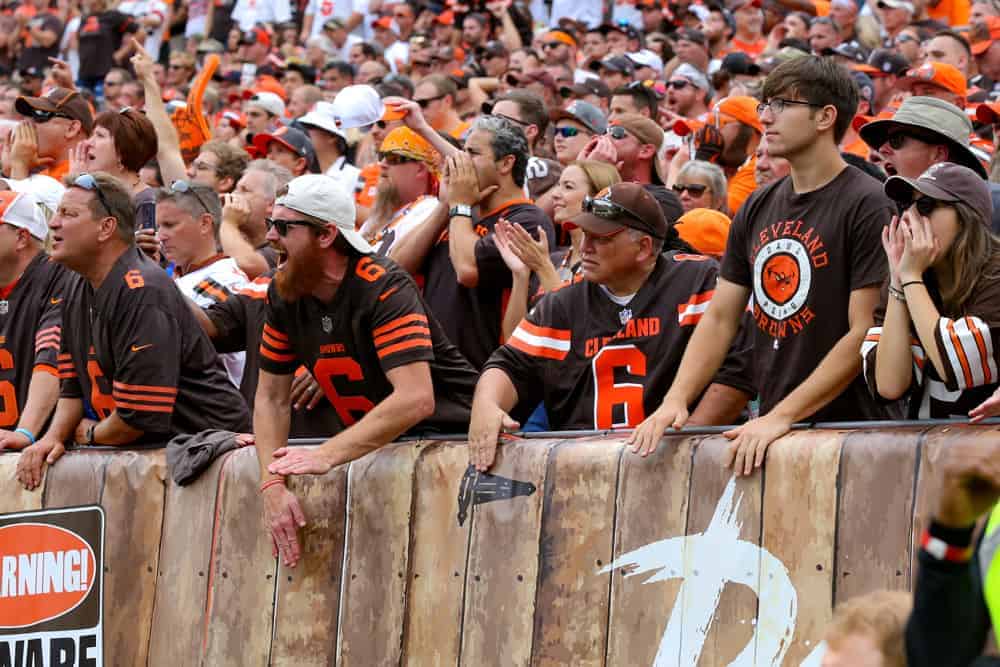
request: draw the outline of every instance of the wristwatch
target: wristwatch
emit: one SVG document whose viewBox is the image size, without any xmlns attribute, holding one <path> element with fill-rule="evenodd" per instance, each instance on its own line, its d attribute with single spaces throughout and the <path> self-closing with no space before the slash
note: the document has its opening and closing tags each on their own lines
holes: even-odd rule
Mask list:
<svg viewBox="0 0 1000 667">
<path fill-rule="evenodd" d="M 465 204 L 461 204 L 453 206 L 449 209 L 449 218 L 457 216 L 469 217 L 470 219 L 472 216 L 472 206 Z"/>
</svg>

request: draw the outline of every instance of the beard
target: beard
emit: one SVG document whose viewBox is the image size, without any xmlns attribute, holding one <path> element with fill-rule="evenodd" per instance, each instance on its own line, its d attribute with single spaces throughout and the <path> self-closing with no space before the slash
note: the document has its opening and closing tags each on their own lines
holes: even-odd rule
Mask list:
<svg viewBox="0 0 1000 667">
<path fill-rule="evenodd" d="M 297 258 L 288 254 L 284 263 L 275 273 L 274 280 L 279 296 L 287 302 L 292 303 L 309 294 L 322 278 L 322 252 L 316 243 L 311 243 L 299 252 Z"/>
</svg>

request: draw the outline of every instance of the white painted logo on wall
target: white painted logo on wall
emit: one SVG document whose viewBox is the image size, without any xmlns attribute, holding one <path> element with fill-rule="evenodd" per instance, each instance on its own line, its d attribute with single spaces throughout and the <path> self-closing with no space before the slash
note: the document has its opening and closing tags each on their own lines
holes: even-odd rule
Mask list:
<svg viewBox="0 0 1000 667">
<path fill-rule="evenodd" d="M 710 524 L 704 533 L 670 538 L 654 542 L 624 554 L 598 572 L 604 574 L 618 568 L 629 568 L 628 576 L 652 573 L 643 583 L 647 584 L 678 578 L 683 580 L 659 646 L 654 663 L 655 667 L 677 666 L 693 667 L 697 665 L 723 590 L 727 583 L 746 585 L 758 596 L 759 610 L 752 638 L 730 665 L 740 667 L 755 665 L 779 666 L 791 642 L 797 618 L 797 594 L 783 563 L 768 551 L 755 544 L 738 539 L 742 528 L 737 516 L 743 495 L 736 496 L 735 478 L 731 478 L 719 501 Z M 818 666 L 824 649 L 818 645 L 803 663 L 802 667 Z"/>
</svg>

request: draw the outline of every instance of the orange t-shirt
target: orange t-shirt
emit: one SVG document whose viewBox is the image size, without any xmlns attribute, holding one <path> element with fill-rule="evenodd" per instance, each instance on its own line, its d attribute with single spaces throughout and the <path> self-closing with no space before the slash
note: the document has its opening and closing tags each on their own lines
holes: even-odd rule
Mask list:
<svg viewBox="0 0 1000 667">
<path fill-rule="evenodd" d="M 753 156 L 741 165 L 737 171 L 728 181 L 728 191 L 727 204 L 730 210 L 731 215 L 735 215 L 738 210 L 750 195 L 757 187 L 755 176 L 756 156 Z"/>
<path fill-rule="evenodd" d="M 742 41 L 734 37 L 730 42 L 730 50 L 734 52 L 741 51 L 754 58 L 758 57 L 763 53 L 767 46 L 767 40 L 762 38 L 756 42 L 751 43 Z"/>
<path fill-rule="evenodd" d="M 868 160 L 870 152 L 869 146 L 858 135 L 853 142 L 848 145 L 842 145 L 842 151 L 856 155 L 863 159 Z"/>
<path fill-rule="evenodd" d="M 377 191 L 377 184 L 380 173 L 380 168 L 377 162 L 368 165 L 361 170 L 359 176 L 359 181 L 361 181 L 361 188 L 355 193 L 356 204 L 369 209 L 375 202 L 375 195 Z"/>
<path fill-rule="evenodd" d="M 969 22 L 971 10 L 971 0 L 940 0 L 936 7 L 929 4 L 926 7 L 929 18 L 936 20 L 952 27 L 966 26 Z"/>
<path fill-rule="evenodd" d="M 463 121 L 449 132 L 448 134 L 454 138 L 458 140 L 462 140 L 468 130 L 471 126 L 471 122 Z"/>
<path fill-rule="evenodd" d="M 813 4 L 816 12 L 816 16 L 824 17 L 829 15 L 831 4 L 830 0 L 812 0 L 812 4 Z"/>
<path fill-rule="evenodd" d="M 54 179 L 62 183 L 63 178 L 68 174 L 70 164 L 68 159 L 55 164 L 42 172 L 41 173 Z"/>
</svg>

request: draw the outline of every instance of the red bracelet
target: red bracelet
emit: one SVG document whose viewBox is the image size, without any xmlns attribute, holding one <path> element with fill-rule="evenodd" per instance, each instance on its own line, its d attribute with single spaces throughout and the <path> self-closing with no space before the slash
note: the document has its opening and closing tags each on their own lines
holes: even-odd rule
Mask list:
<svg viewBox="0 0 1000 667">
<path fill-rule="evenodd" d="M 972 545 L 965 547 L 959 547 L 951 545 L 937 537 L 930 535 L 929 530 L 925 529 L 922 536 L 921 545 L 924 551 L 937 560 L 959 563 L 967 563 L 972 557 L 974 553 L 974 548 Z"/>
<path fill-rule="evenodd" d="M 267 489 L 272 486 L 279 485 L 285 485 L 285 481 L 284 478 L 276 478 L 268 481 L 262 484 L 259 489 L 261 493 Z"/>
</svg>

